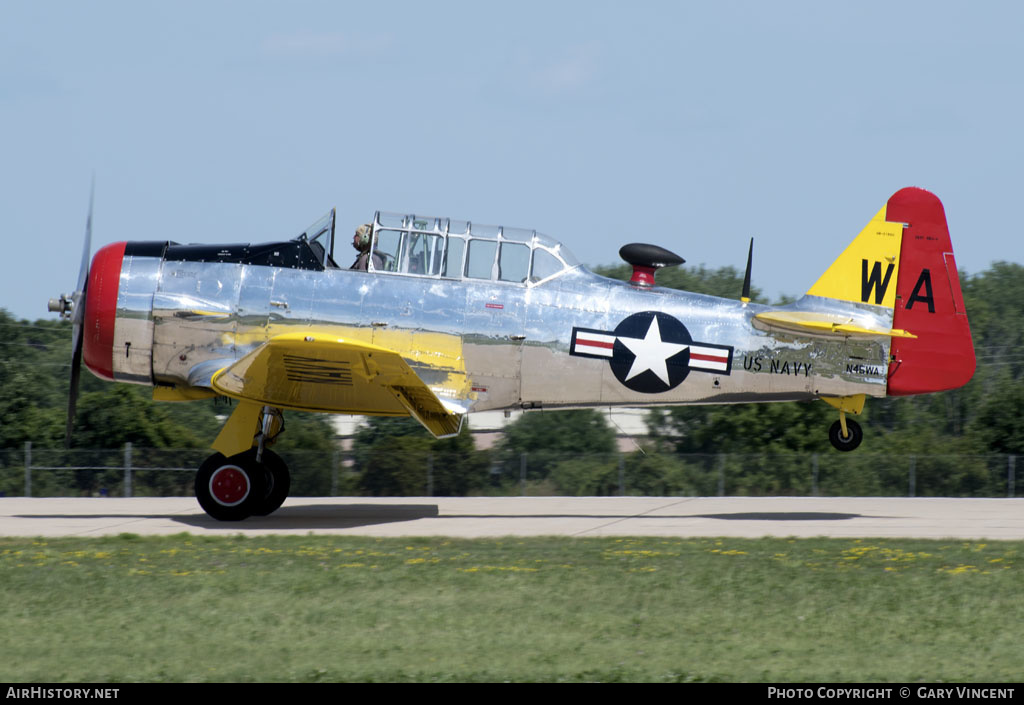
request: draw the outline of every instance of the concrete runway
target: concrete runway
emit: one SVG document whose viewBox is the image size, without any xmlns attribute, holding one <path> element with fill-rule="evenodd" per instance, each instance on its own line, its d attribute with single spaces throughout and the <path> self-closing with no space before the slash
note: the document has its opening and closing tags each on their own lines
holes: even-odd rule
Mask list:
<svg viewBox="0 0 1024 705">
<path fill-rule="evenodd" d="M 205 515 L 193 498 L 0 498 L 0 536 L 100 536 L 127 533 L 151 535 L 186 532 L 201 535 L 338 534 L 369 536 L 428 536 L 477 537 L 554 535 L 580 537 L 592 536 L 891 537 L 978 540 L 1024 540 L 1024 499 L 870 498 L 692 498 L 624 497 L 590 498 L 535 497 L 493 498 L 423 498 L 291 498 L 274 515 L 237 522 L 215 522 Z"/>
</svg>

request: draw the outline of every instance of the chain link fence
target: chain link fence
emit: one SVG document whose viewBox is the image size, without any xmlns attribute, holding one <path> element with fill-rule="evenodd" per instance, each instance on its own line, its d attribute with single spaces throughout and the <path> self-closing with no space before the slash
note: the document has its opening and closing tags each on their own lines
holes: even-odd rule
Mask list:
<svg viewBox="0 0 1024 705">
<path fill-rule="evenodd" d="M 282 453 L 292 473 L 292 496 L 431 496 L 437 494 L 611 496 L 882 496 L 1015 497 L 1017 492 L 1017 455 L 905 455 L 858 453 L 699 454 L 615 453 L 570 456 L 540 451 L 505 457 L 483 450 L 462 461 L 398 449 L 366 458 L 360 463 L 354 454 L 338 450 L 332 453 L 293 450 Z M 27 443 L 23 449 L 0 449 L 0 496 L 192 496 L 195 470 L 211 452 L 204 449 L 151 449 L 126 446 L 112 450 L 42 449 Z"/>
<path fill-rule="evenodd" d="M 39 449 L 27 443 L 22 450 L 0 449 L 0 496 L 73 497 L 192 496 L 195 470 L 213 452 L 207 449 L 158 449 L 133 447 L 130 443 L 119 449 Z M 341 452 L 325 455 L 319 452 L 290 451 L 287 460 L 293 473 L 292 496 L 326 496 L 351 494 L 351 462 Z"/>
<path fill-rule="evenodd" d="M 504 477 L 518 476 L 521 494 L 688 496 L 886 496 L 1015 497 L 1017 484 L 1016 455 L 906 455 L 859 453 L 665 454 L 633 452 L 568 458 L 537 452 L 499 461 L 492 471 Z"/>
</svg>

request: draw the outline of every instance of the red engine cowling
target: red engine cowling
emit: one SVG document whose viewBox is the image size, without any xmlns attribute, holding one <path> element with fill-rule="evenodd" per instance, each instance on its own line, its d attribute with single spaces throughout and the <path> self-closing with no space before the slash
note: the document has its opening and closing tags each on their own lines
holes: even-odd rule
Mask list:
<svg viewBox="0 0 1024 705">
<path fill-rule="evenodd" d="M 114 380 L 113 363 L 113 351 L 119 286 L 126 242 L 108 244 L 100 249 L 93 258 L 89 273 L 83 321 L 83 359 L 89 370 L 99 377 L 108 380 Z"/>
</svg>

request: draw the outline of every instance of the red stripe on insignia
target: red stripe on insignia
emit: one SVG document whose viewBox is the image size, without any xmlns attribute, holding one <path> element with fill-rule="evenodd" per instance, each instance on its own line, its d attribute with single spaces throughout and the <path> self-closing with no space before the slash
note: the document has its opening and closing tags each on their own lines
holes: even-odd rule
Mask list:
<svg viewBox="0 0 1024 705">
<path fill-rule="evenodd" d="M 728 355 L 716 356 L 715 355 L 701 354 L 691 352 L 690 359 L 693 360 L 698 360 L 724 363 L 728 361 Z"/>
<path fill-rule="evenodd" d="M 486 308 L 497 309 L 503 309 L 503 304 L 490 303 L 486 303 L 485 306 Z"/>
<path fill-rule="evenodd" d="M 577 336 L 576 343 L 577 346 L 582 345 L 607 349 L 614 349 L 614 342 L 607 342 L 583 339 Z"/>
</svg>

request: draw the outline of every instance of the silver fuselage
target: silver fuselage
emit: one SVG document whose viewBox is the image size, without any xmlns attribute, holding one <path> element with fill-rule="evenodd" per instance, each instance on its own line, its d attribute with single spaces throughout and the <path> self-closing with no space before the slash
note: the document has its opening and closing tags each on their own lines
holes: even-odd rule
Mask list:
<svg viewBox="0 0 1024 705">
<path fill-rule="evenodd" d="M 124 257 L 118 294 L 114 337 L 113 376 L 118 381 L 209 389 L 211 375 L 283 332 L 325 330 L 397 350 L 427 385 L 463 412 L 516 408 L 562 408 L 618 405 L 643 406 L 808 400 L 824 396 L 885 395 L 889 352 L 889 338 L 845 339 L 764 331 L 754 326 L 753 316 L 769 307 L 657 287 L 646 288 L 601 277 L 576 264 L 543 281 L 515 282 L 330 268 L 323 271 L 222 262 L 168 261 L 156 256 Z M 612 355 L 622 355 L 615 331 L 624 320 L 640 312 L 667 314 L 685 326 L 694 343 L 729 351 L 728 361 L 715 369 L 692 367 L 683 381 L 664 391 L 638 391 L 612 371 Z M 876 327 L 892 326 L 875 307 L 804 297 L 799 308 L 842 312 Z M 579 354 L 575 331 L 596 332 L 595 354 Z"/>
</svg>

